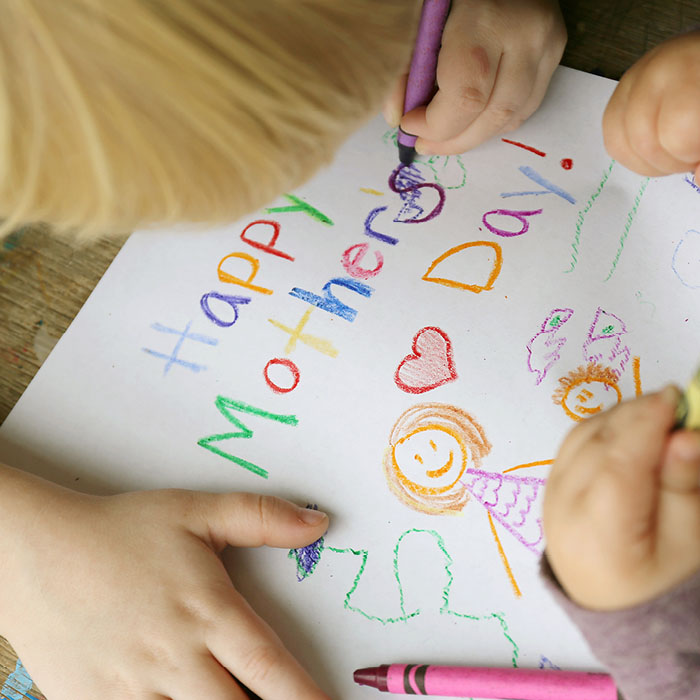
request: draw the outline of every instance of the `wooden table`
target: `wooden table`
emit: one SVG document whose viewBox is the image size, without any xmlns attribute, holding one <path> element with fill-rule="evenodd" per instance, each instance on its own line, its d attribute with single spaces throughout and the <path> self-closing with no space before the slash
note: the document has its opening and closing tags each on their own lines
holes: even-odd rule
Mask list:
<svg viewBox="0 0 700 700">
<path fill-rule="evenodd" d="M 77 248 L 53 238 L 41 228 L 24 228 L 15 232 L 0 243 L 0 422 L 5 418 L 56 342 L 64 332 L 124 242 L 124 236 Z M 665 39 L 693 26 L 700 26 L 700 3 L 695 0 L 597 0 L 562 0 L 561 4 L 567 22 L 569 41 L 562 63 L 567 66 L 618 80 L 624 70 L 648 50 Z M 17 700 L 21 697 L 45 698 L 35 686 L 23 694 L 13 689 L 14 683 L 5 679 L 16 669 L 17 659 L 10 646 L 0 637 L 0 700 Z"/>
</svg>

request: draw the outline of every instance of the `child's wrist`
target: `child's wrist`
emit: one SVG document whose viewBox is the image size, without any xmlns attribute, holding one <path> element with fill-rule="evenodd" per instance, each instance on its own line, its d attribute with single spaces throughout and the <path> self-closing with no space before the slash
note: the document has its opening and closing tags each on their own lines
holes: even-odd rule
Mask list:
<svg viewBox="0 0 700 700">
<path fill-rule="evenodd" d="M 38 477 L 0 463 L 0 559 L 3 563 L 3 584 L 0 588 L 0 625 L 4 624 L 8 607 L 15 605 L 13 584 L 21 586 L 24 575 L 32 576 L 32 572 L 23 572 L 31 558 L 28 553 L 42 544 L 42 528 L 49 527 L 43 515 L 59 506 L 60 493 L 71 493 Z"/>
</svg>

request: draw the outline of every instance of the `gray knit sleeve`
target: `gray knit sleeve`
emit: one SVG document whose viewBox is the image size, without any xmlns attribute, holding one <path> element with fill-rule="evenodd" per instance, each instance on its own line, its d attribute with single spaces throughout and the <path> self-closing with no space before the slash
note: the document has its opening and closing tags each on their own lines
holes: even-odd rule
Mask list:
<svg viewBox="0 0 700 700">
<path fill-rule="evenodd" d="M 563 592 L 545 556 L 541 559 L 541 573 L 549 591 L 582 633 L 594 654 L 609 670 L 626 700 L 700 700 L 700 571 L 684 582 L 656 599 L 633 607 L 615 611 L 593 611 L 577 605 Z"/>
</svg>

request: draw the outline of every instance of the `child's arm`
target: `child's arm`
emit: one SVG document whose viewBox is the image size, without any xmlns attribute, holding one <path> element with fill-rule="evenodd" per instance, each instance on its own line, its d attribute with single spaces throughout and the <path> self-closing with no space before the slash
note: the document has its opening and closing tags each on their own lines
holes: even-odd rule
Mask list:
<svg viewBox="0 0 700 700">
<path fill-rule="evenodd" d="M 475 147 L 497 134 L 515 129 L 537 109 L 545 94 L 552 74 L 560 60 L 566 41 L 566 29 L 556 0 L 454 0 L 444 31 L 437 69 L 438 90 L 428 106 L 415 109 L 401 118 L 407 74 L 400 79 L 384 107 L 385 118 L 393 127 L 400 123 L 405 132 L 418 135 L 416 149 L 418 153 L 447 155 L 461 153 Z"/>
<path fill-rule="evenodd" d="M 287 548 L 303 546 L 316 540 L 328 528 L 327 516 L 272 497 L 233 493 L 220 495 L 174 490 L 130 493 L 111 497 L 93 497 L 69 491 L 14 469 L 0 466 L 0 559 L 3 563 L 3 579 L 0 588 L 0 630 L 13 644 L 35 682 L 51 700 L 198 698 L 236 700 L 245 698 L 231 674 L 267 700 L 298 698 L 328 699 L 232 585 L 218 554 L 228 545 L 245 547 L 266 545 Z"/>
<path fill-rule="evenodd" d="M 587 638 L 594 652 L 610 669 L 628 700 L 684 700 L 700 687 L 700 517 L 700 434 L 689 431 L 672 432 L 678 391 L 670 387 L 660 393 L 639 398 L 579 424 L 565 440 L 549 477 L 544 506 L 544 522 L 547 539 L 547 560 L 569 600 L 562 603 Z"/>
<path fill-rule="evenodd" d="M 628 168 L 645 175 L 658 176 L 672 173 L 694 171 L 696 179 L 700 181 L 700 31 L 693 31 L 665 42 L 646 54 L 624 74 L 605 111 L 603 125 L 606 147 L 613 157 Z"/>
</svg>

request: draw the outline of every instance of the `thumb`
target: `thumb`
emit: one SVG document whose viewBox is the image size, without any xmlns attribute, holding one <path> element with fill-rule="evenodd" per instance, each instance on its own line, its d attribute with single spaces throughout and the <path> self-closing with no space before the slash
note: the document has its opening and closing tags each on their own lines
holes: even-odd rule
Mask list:
<svg viewBox="0 0 700 700">
<path fill-rule="evenodd" d="M 661 487 L 666 490 L 677 492 L 688 493 L 700 491 L 700 433 L 689 430 L 682 430 L 674 433 L 670 438 L 660 475 Z"/>
<path fill-rule="evenodd" d="M 202 494 L 197 507 L 192 509 L 192 517 L 189 525 L 192 532 L 210 543 L 218 552 L 228 545 L 239 547 L 256 547 L 264 545 L 285 548 L 298 548 L 309 544 L 320 538 L 328 528 L 328 516 L 322 511 L 300 507 L 288 501 L 272 496 L 249 493 L 229 493 L 225 494 Z"/>
<path fill-rule="evenodd" d="M 403 114 L 404 100 L 408 77 L 407 71 L 397 79 L 392 89 L 383 106 L 382 111 L 383 116 L 388 125 L 393 128 L 398 127 Z"/>
</svg>

